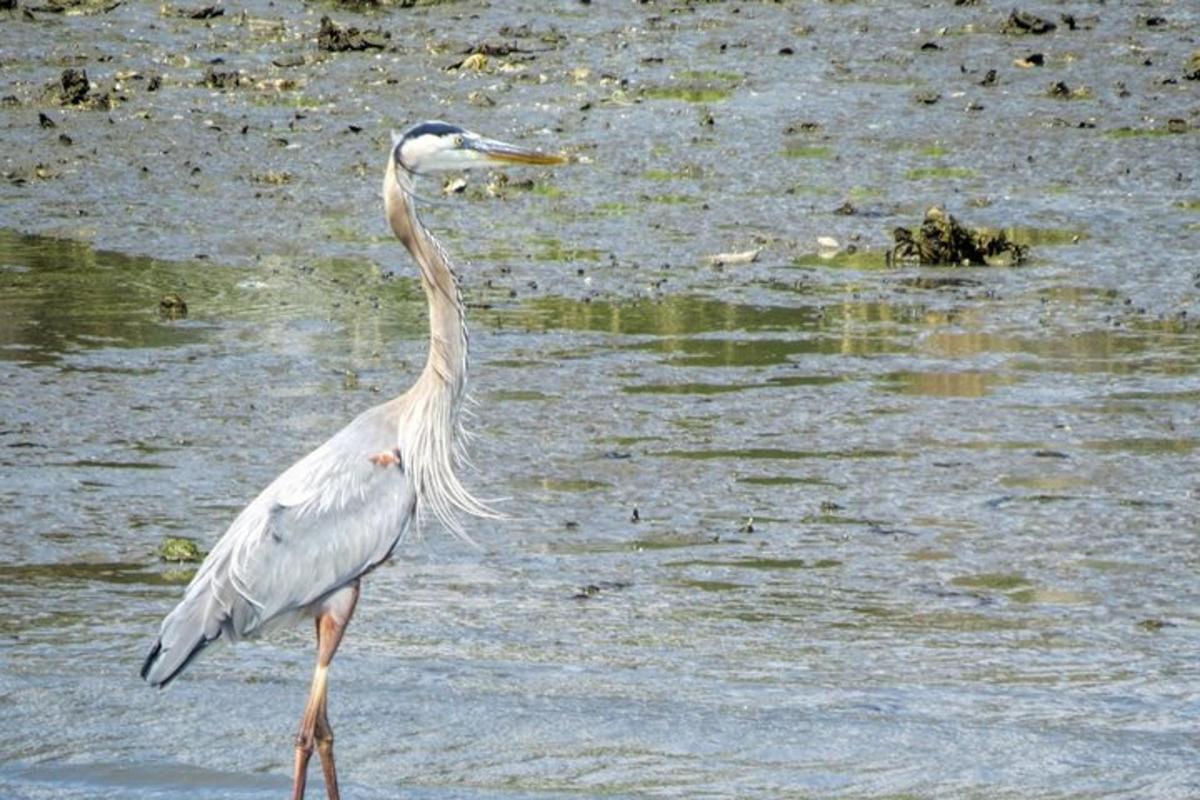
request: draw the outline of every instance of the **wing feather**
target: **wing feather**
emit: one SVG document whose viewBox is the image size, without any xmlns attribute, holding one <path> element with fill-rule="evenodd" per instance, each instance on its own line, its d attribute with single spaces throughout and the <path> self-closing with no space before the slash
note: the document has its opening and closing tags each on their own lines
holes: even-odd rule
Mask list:
<svg viewBox="0 0 1200 800">
<path fill-rule="evenodd" d="M 300 610 L 350 582 L 388 557 L 414 515 L 416 498 L 412 481 L 399 466 L 378 466 L 370 457 L 400 448 L 398 428 L 386 404 L 367 411 L 326 442 L 285 471 L 242 511 L 209 555 L 187 591 L 208 591 L 215 611 L 226 621 L 221 626 L 235 638 L 253 635 L 271 620 Z"/>
</svg>

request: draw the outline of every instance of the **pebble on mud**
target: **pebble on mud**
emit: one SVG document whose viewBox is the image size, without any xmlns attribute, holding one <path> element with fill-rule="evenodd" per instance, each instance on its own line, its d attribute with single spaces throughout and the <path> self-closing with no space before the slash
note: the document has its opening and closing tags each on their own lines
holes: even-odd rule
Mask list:
<svg viewBox="0 0 1200 800">
<path fill-rule="evenodd" d="M 1049 96 L 1061 99 L 1082 99 L 1090 97 L 1091 93 L 1087 88 L 1081 87 L 1072 88 L 1062 81 L 1056 81 L 1046 90 Z"/>
<path fill-rule="evenodd" d="M 756 248 L 744 251 L 720 253 L 708 256 L 707 260 L 709 264 L 716 267 L 748 264 L 757 261 L 762 248 Z"/>
<path fill-rule="evenodd" d="M 897 245 L 886 253 L 886 261 L 889 266 L 905 263 L 915 263 L 925 266 L 993 266 L 1016 265 L 1024 262 L 1027 256 L 1027 248 L 1009 241 L 1003 231 L 973 230 L 964 227 L 954 217 L 935 206 L 927 211 L 922 225 L 914 231 L 907 228 L 897 227 L 892 234 Z"/>
<path fill-rule="evenodd" d="M 1014 9 L 1002 28 L 1002 33 L 1019 35 L 1028 34 L 1040 35 L 1054 31 L 1058 27 L 1055 23 L 1030 13 Z"/>
<path fill-rule="evenodd" d="M 162 561 L 178 563 L 196 563 L 201 561 L 205 555 L 196 542 L 190 538 L 166 536 L 161 542 L 158 549 L 158 555 Z"/>
<path fill-rule="evenodd" d="M 163 295 L 159 302 L 159 312 L 160 316 L 166 319 L 181 319 L 186 317 L 188 313 L 188 308 L 186 303 L 182 296 L 176 293 L 172 292 Z"/>
<path fill-rule="evenodd" d="M 323 16 L 320 21 L 320 26 L 317 37 L 318 49 L 330 52 L 355 51 L 360 51 L 374 48 L 383 49 L 391 35 L 381 30 L 371 30 L 361 31 L 355 27 L 343 27 L 334 22 L 327 16 Z"/>
</svg>

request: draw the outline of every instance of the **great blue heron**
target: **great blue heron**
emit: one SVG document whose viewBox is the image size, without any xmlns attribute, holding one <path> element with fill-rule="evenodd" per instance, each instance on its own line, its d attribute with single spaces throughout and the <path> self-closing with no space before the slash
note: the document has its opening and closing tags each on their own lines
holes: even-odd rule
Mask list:
<svg viewBox="0 0 1200 800">
<path fill-rule="evenodd" d="M 179 604 L 167 615 L 140 671 L 152 686 L 168 685 L 208 644 L 253 637 L 278 624 L 301 617 L 315 618 L 318 661 L 296 742 L 293 799 L 303 798 L 311 751 L 318 750 L 329 798 L 339 798 L 330 725 L 327 718 L 327 671 L 358 600 L 361 578 L 388 558 L 422 506 L 455 530 L 457 511 L 485 517 L 496 515 L 461 484 L 454 471 L 459 452 L 459 416 L 467 374 L 467 336 L 461 291 L 444 249 L 421 222 L 414 205 L 414 179 L 421 173 L 477 167 L 496 163 L 559 164 L 566 158 L 487 139 L 453 124 L 423 122 L 394 137 L 383 181 L 384 210 L 392 229 L 417 262 L 429 306 L 430 344 L 427 364 L 412 389 L 364 412 L 338 433 L 283 472 L 241 512 L 201 565 Z"/>
</svg>

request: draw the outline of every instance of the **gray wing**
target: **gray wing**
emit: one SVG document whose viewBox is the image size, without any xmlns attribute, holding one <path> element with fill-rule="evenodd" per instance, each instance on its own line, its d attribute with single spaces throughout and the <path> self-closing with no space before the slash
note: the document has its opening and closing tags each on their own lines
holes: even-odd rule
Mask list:
<svg viewBox="0 0 1200 800">
<path fill-rule="evenodd" d="M 143 676 L 159 686 L 171 680 L 202 647 L 224 634 L 234 640 L 259 633 L 271 621 L 297 612 L 362 575 L 388 557 L 415 513 L 416 497 L 413 484 L 400 463 L 381 465 L 371 460 L 374 455 L 399 452 L 399 431 L 387 403 L 363 413 L 332 438 L 285 471 L 242 511 L 208 556 L 177 606 L 164 621 L 159 638 L 143 666 Z"/>
<path fill-rule="evenodd" d="M 369 410 L 277 478 L 234 521 L 192 583 L 212 581 L 214 598 L 230 615 L 234 636 L 244 636 L 279 614 L 301 609 L 359 577 L 390 554 L 415 509 L 415 492 L 401 465 L 380 466 L 371 457 L 399 449 L 398 430 L 383 406 Z"/>
</svg>

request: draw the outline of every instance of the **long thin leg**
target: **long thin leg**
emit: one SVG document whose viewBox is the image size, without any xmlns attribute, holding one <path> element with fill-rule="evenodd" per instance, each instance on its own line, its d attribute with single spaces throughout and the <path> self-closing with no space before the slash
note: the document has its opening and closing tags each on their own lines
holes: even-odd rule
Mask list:
<svg viewBox="0 0 1200 800">
<path fill-rule="evenodd" d="M 296 755 L 294 773 L 293 800 L 302 800 L 304 796 L 308 764 L 315 746 L 322 764 L 329 800 L 340 800 L 333 753 L 333 733 L 327 718 L 327 677 L 328 669 L 355 608 L 359 594 L 359 584 L 355 582 L 332 595 L 323 602 L 316 616 L 316 628 L 318 655 L 311 688 L 296 740 Z"/>
</svg>

